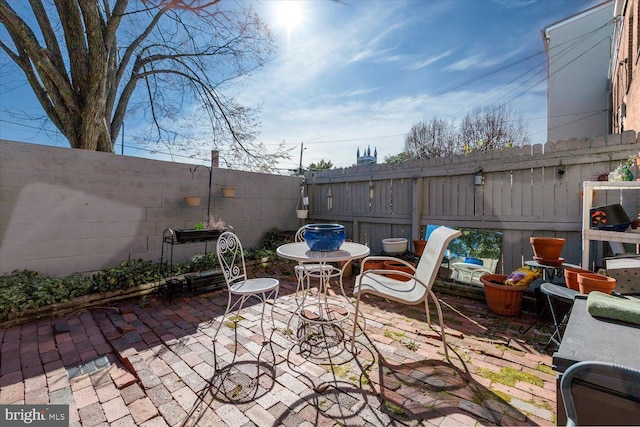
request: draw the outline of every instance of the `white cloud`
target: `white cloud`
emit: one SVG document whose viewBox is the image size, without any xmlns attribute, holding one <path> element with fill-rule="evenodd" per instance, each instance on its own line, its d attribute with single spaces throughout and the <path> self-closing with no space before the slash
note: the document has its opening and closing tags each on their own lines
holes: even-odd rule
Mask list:
<svg viewBox="0 0 640 427">
<path fill-rule="evenodd" d="M 380 87 L 370 87 L 372 88 L 361 89 L 346 91 L 340 93 L 334 94 L 328 94 L 323 97 L 325 98 L 345 98 L 356 97 L 370 94 L 380 89 Z"/>
<path fill-rule="evenodd" d="M 410 70 L 417 70 L 428 66 L 440 60 L 449 56 L 453 53 L 453 49 L 450 49 L 438 55 L 432 56 L 423 60 L 415 62 L 412 64 L 406 66 L 405 69 Z"/>
</svg>

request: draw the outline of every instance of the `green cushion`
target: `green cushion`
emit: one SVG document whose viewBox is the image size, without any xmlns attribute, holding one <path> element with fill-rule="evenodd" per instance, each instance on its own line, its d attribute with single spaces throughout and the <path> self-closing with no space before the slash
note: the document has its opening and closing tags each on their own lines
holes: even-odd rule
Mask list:
<svg viewBox="0 0 640 427">
<path fill-rule="evenodd" d="M 622 298 L 595 291 L 589 294 L 587 298 L 587 309 L 590 315 L 597 317 L 615 320 L 637 324 L 640 324 L 640 299 L 632 298 Z"/>
</svg>

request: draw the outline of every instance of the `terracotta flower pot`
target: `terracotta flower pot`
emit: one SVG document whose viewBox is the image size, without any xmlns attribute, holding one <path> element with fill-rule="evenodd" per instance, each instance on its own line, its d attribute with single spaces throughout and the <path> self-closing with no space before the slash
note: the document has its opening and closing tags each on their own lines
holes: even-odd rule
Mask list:
<svg viewBox="0 0 640 427">
<path fill-rule="evenodd" d="M 581 294 L 587 294 L 593 291 L 599 291 L 610 295 L 616 286 L 616 279 L 606 276 L 600 275 L 593 273 L 578 273 L 577 278 L 579 286 L 579 290 Z"/>
<path fill-rule="evenodd" d="M 375 260 L 371 261 L 368 261 L 363 264 L 361 268 L 362 272 L 369 270 L 378 270 L 383 269 L 385 268 L 384 263 L 384 261 L 380 261 Z"/>
<path fill-rule="evenodd" d="M 231 198 L 235 197 L 236 189 L 233 187 L 222 187 L 221 190 L 223 197 L 227 198 Z"/>
<path fill-rule="evenodd" d="M 565 282 L 568 288 L 574 290 L 579 291 L 579 285 L 577 281 L 577 275 L 580 273 L 593 273 L 589 270 L 586 270 L 578 268 L 573 268 L 569 267 L 564 269 Z"/>
<path fill-rule="evenodd" d="M 413 275 L 414 272 L 415 271 L 408 266 L 400 262 L 394 261 L 385 261 L 384 266 L 385 270 L 390 270 L 401 271 Z M 393 279 L 401 281 L 408 281 L 411 279 L 403 275 L 395 274 L 391 274 L 387 273 L 386 276 Z"/>
<path fill-rule="evenodd" d="M 524 292 L 529 287 L 525 286 L 512 286 L 504 285 L 503 283 L 507 277 L 506 275 L 492 274 L 486 274 L 480 277 L 480 280 L 484 286 L 485 296 L 486 302 L 490 311 L 497 314 L 508 316 L 514 316 L 520 313 L 522 305 L 522 299 Z"/>
<path fill-rule="evenodd" d="M 188 197 L 184 197 L 185 204 L 190 207 L 195 207 L 200 206 L 201 198 L 197 196 L 186 196 Z"/>
<path fill-rule="evenodd" d="M 565 239 L 561 238 L 539 237 L 530 237 L 530 242 L 533 248 L 534 256 L 544 259 L 557 259 L 559 258 L 565 243 Z"/>
<path fill-rule="evenodd" d="M 420 256 L 422 255 L 427 242 L 426 240 L 413 240 L 414 250 L 415 255 Z"/>
<path fill-rule="evenodd" d="M 344 261 L 340 261 L 339 263 L 338 261 L 338 267 L 343 270 L 342 277 L 344 278 L 348 278 L 352 276 L 352 267 L 353 263 Z"/>
</svg>

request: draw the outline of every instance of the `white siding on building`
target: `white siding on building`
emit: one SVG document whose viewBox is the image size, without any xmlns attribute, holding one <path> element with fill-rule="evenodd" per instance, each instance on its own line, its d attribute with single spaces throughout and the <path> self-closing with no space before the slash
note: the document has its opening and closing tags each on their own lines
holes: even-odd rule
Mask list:
<svg viewBox="0 0 640 427">
<path fill-rule="evenodd" d="M 551 25 L 543 30 L 542 34 L 548 57 L 548 107 L 547 140 L 553 141 L 587 137 L 597 135 L 605 135 L 609 134 L 610 100 L 610 82 L 608 71 L 613 30 L 613 17 L 614 1 L 607 1 L 590 9 Z"/>
</svg>

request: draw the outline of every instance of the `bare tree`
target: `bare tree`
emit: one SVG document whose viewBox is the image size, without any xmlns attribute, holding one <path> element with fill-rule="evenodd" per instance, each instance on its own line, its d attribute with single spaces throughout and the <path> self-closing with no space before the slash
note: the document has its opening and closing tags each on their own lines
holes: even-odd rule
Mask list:
<svg viewBox="0 0 640 427">
<path fill-rule="evenodd" d="M 398 158 L 392 157 L 387 162 L 405 160 L 411 158 L 424 158 L 443 157 L 478 151 L 483 151 L 528 144 L 529 140 L 526 127 L 521 115 L 504 105 L 497 107 L 478 107 L 471 113 L 466 115 L 457 128 L 454 123 L 435 118 L 421 121 L 413 125 L 410 131 L 405 138 L 405 150 Z"/>
<path fill-rule="evenodd" d="M 444 157 L 454 155 L 459 151 L 458 138 L 455 125 L 451 122 L 436 118 L 429 120 L 423 120 L 412 126 L 411 130 L 405 138 L 405 152 L 411 158 L 425 158 Z"/>
<path fill-rule="evenodd" d="M 478 107 L 464 118 L 461 123 L 459 129 L 460 138 L 465 152 L 485 151 L 514 146 L 525 145 L 529 143 L 528 132 L 521 115 L 503 104 L 497 107 Z"/>
<path fill-rule="evenodd" d="M 228 92 L 228 83 L 236 81 L 262 66 L 274 47 L 273 39 L 268 29 L 251 9 L 244 9 L 242 3 L 228 3 L 229 9 L 223 10 L 220 1 L 170 0 L 141 1 L 115 0 L 57 0 L 51 3 L 38 0 L 11 3 L 0 0 L 0 22 L 11 39 L 0 39 L 0 48 L 23 72 L 47 116 L 67 139 L 72 148 L 112 152 L 126 115 L 135 125 L 145 122 L 136 135 L 139 140 L 158 143 L 168 148 L 196 149 L 206 140 L 206 150 L 219 149 L 223 160 L 251 169 L 268 170 L 280 159 L 289 157 L 282 144 L 273 154 L 267 154 L 263 146 L 255 143 L 257 123 L 254 110 L 240 106 Z"/>
</svg>

